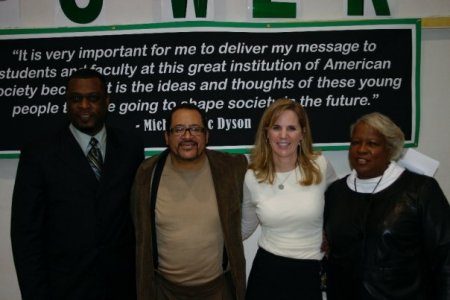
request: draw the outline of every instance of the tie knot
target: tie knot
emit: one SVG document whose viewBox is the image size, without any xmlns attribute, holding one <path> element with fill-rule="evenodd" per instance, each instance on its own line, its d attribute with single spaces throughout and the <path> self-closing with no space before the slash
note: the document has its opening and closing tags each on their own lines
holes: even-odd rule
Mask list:
<svg viewBox="0 0 450 300">
<path fill-rule="evenodd" d="M 91 147 L 97 147 L 98 143 L 98 140 L 96 138 L 92 137 L 89 144 L 90 144 Z"/>
</svg>

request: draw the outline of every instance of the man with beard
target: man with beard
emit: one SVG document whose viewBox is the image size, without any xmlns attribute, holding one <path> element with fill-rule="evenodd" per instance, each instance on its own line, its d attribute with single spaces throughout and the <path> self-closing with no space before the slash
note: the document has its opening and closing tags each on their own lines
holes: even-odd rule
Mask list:
<svg viewBox="0 0 450 300">
<path fill-rule="evenodd" d="M 165 141 L 168 148 L 158 156 L 149 158 L 142 163 L 138 170 L 132 190 L 132 215 L 135 225 L 137 245 L 137 281 L 138 299 L 174 300 L 179 299 L 200 299 L 204 300 L 233 299 L 244 299 L 245 291 L 245 262 L 240 227 L 240 208 L 242 199 L 243 181 L 247 166 L 247 161 L 244 155 L 233 155 L 206 149 L 208 141 L 208 132 L 205 113 L 196 106 L 189 104 L 182 104 L 171 111 L 166 121 L 168 127 L 165 133 Z"/>
<path fill-rule="evenodd" d="M 12 204 L 11 229 L 12 248 L 22 299 L 45 300 L 59 299 L 72 300 L 119 300 L 136 298 L 135 277 L 135 240 L 129 205 L 130 192 L 136 170 L 144 158 L 144 150 L 142 142 L 127 132 L 105 125 L 109 101 L 105 80 L 101 74 L 91 69 L 81 69 L 71 74 L 66 87 L 66 100 L 69 123 L 55 133 L 31 143 L 22 149 L 15 182 Z"/>
</svg>

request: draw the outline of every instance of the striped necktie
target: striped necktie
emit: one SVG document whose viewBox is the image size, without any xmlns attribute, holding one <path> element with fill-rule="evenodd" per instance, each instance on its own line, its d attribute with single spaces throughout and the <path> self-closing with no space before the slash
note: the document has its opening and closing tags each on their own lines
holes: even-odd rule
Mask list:
<svg viewBox="0 0 450 300">
<path fill-rule="evenodd" d="M 97 180 L 100 180 L 101 174 L 102 173 L 103 161 L 102 157 L 101 152 L 98 146 L 98 140 L 93 137 L 92 137 L 89 144 L 91 147 L 87 155 L 87 158 L 90 165 L 93 170 Z"/>
</svg>

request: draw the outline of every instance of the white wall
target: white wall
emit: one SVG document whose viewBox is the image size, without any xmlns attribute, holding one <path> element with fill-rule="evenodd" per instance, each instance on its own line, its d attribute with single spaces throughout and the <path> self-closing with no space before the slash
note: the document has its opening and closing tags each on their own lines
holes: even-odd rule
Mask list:
<svg viewBox="0 0 450 300">
<path fill-rule="evenodd" d="M 422 29 L 422 57 L 421 96 L 421 129 L 419 135 L 419 144 L 416 150 L 441 162 L 440 167 L 435 176 L 448 199 L 450 199 L 450 136 L 449 132 L 450 124 L 450 81 L 449 77 L 450 63 L 450 28 L 441 29 Z M 20 293 L 18 287 L 13 264 L 9 237 L 10 221 L 11 198 L 18 159 L 0 159 L 0 300 L 15 300 L 20 299 Z M 42 27 L 69 26 L 70 22 L 64 19 L 59 10 L 59 0 L 24 0 L 20 1 L 12 0 L 0 1 L 0 28 L 17 27 Z M 130 0 L 126 1 L 116 0 L 104 1 L 104 10 L 100 21 L 104 24 L 121 24 L 148 23 L 161 21 L 159 9 L 161 3 L 156 0 Z M 450 16 L 450 0 L 415 0 L 403 1 L 389 1 L 393 17 L 398 18 L 411 17 Z M 310 20 L 345 19 L 344 7 L 346 2 L 337 0 L 310 0 L 297 2 L 301 8 L 298 14 L 298 21 Z M 247 2 L 243 0 L 233 0 L 221 1 L 215 0 L 215 21 L 262 21 L 248 19 Z M 339 176 L 343 176 L 349 172 L 347 161 L 347 151 L 329 151 L 324 153 L 334 166 Z M 14 24 L 5 24 L 5 12 L 1 6 L 8 2 L 14 2 L 19 3 L 18 8 L 20 15 Z M 250 267 L 256 248 L 256 241 L 259 229 L 251 238 L 244 242 L 248 268 Z"/>
</svg>

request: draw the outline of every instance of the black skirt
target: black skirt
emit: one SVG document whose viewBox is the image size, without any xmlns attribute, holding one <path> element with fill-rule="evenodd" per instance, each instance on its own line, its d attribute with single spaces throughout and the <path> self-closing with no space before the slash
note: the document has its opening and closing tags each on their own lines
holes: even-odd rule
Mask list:
<svg viewBox="0 0 450 300">
<path fill-rule="evenodd" d="M 322 292 L 320 286 L 320 276 L 321 266 L 320 261 L 316 260 L 293 259 L 275 255 L 261 248 L 259 248 L 255 257 L 249 277 L 248 281 L 246 299 L 253 300 L 322 300 Z"/>
</svg>

